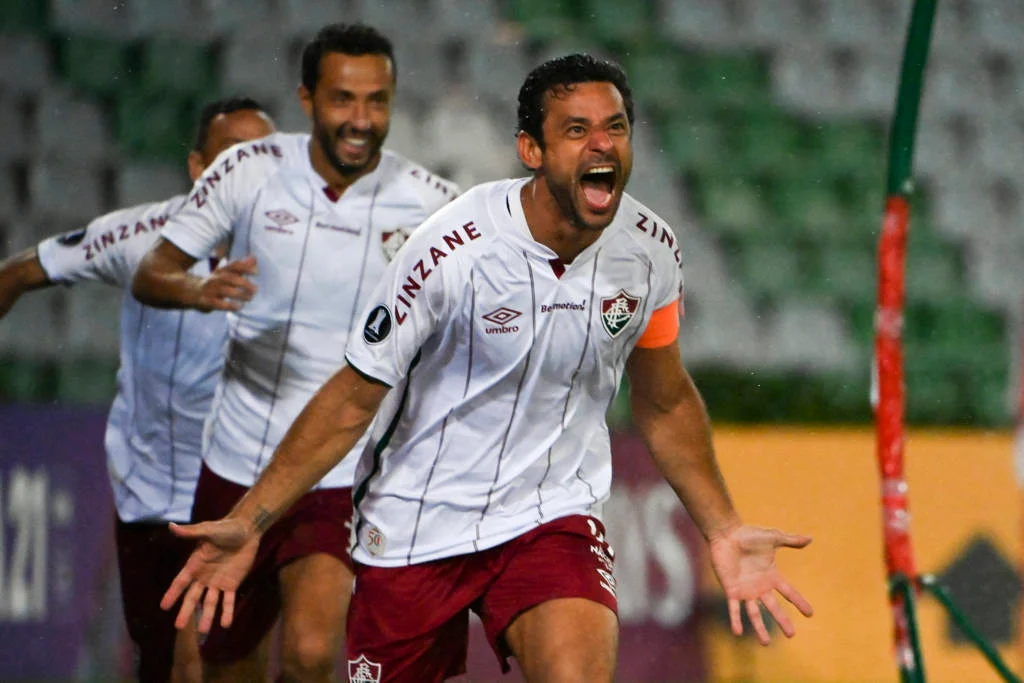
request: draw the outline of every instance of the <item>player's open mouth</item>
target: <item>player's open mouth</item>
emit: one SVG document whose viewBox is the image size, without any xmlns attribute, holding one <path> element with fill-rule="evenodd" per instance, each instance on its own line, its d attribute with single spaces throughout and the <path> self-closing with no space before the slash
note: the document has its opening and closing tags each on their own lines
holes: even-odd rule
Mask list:
<svg viewBox="0 0 1024 683">
<path fill-rule="evenodd" d="M 370 146 L 371 141 L 371 137 L 356 137 L 346 136 L 338 139 L 341 144 L 342 152 L 349 155 L 360 156 L 364 154 Z"/>
<path fill-rule="evenodd" d="M 590 168 L 583 173 L 579 181 L 583 196 L 588 207 L 594 211 L 604 211 L 610 207 L 615 197 L 615 191 L 616 171 L 614 166 L 610 164 L 605 164 Z"/>
</svg>

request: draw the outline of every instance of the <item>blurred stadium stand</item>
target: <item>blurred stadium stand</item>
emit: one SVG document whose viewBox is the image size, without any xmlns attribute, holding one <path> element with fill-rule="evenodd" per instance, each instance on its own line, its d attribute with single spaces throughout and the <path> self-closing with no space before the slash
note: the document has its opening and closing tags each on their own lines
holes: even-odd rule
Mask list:
<svg viewBox="0 0 1024 683">
<path fill-rule="evenodd" d="M 515 94 L 527 70 L 540 59 L 575 48 L 613 57 L 627 67 L 637 98 L 636 167 L 630 190 L 672 224 L 682 240 L 687 281 L 684 355 L 717 419 L 744 421 L 867 421 L 877 238 L 882 208 L 887 124 L 892 109 L 909 5 L 899 0 L 667 0 L 625 3 L 618 0 L 263 0 L 241 3 L 218 0 L 14 0 L 0 4 L 0 216 L 0 250 L 6 255 L 115 207 L 155 200 L 186 189 L 185 159 L 197 108 L 210 97 L 241 92 L 266 100 L 283 130 L 308 128 L 295 99 L 299 49 L 314 29 L 330 21 L 363 19 L 387 31 L 396 42 L 400 92 L 388 145 L 465 185 L 521 172 L 512 145 Z M 949 0 L 939 11 L 918 136 L 915 197 L 908 263 L 907 362 L 910 419 L 917 423 L 1003 425 L 1008 421 L 1009 327 L 1018 313 L 1024 246 L 1024 188 L 1019 171 L 1024 152 L 1024 4 L 1017 0 Z M 10 400 L 102 402 L 111 395 L 119 292 L 83 287 L 29 298 L 0 327 L 0 398 Z"/>
</svg>

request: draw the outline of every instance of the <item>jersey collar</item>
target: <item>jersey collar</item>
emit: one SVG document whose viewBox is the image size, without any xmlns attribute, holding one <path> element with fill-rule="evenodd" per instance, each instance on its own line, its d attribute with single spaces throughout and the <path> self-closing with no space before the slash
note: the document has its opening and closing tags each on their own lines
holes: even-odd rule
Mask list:
<svg viewBox="0 0 1024 683">
<path fill-rule="evenodd" d="M 521 189 L 528 182 L 530 178 L 521 178 L 512 182 L 508 189 L 500 210 L 500 214 L 507 217 L 507 222 L 511 229 L 505 233 L 518 245 L 528 252 L 542 258 L 547 261 L 557 260 L 558 256 L 552 249 L 538 242 L 534 239 L 527 223 L 521 200 Z M 619 228 L 619 218 L 617 214 L 611 224 L 606 228 L 595 242 L 582 251 L 572 263 L 566 266 L 567 270 L 589 260 L 611 237 Z"/>
<path fill-rule="evenodd" d="M 314 187 L 319 188 L 318 197 L 332 207 L 343 197 L 349 198 L 364 194 L 372 194 L 377 186 L 381 176 L 390 162 L 391 153 L 384 149 L 381 150 L 381 158 L 376 167 L 369 173 L 359 178 L 347 188 L 343 196 L 338 194 L 326 184 L 324 179 L 315 169 L 312 165 L 309 148 L 314 143 L 312 136 L 308 136 L 303 157 L 303 168 Z"/>
</svg>

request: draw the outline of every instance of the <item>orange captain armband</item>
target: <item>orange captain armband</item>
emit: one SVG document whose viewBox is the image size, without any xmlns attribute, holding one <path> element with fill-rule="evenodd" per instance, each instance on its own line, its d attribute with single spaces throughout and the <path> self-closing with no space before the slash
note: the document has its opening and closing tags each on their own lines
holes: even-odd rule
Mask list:
<svg viewBox="0 0 1024 683">
<path fill-rule="evenodd" d="M 646 328 L 637 342 L 636 346 L 640 348 L 657 348 L 665 346 L 677 340 L 679 329 L 679 308 L 678 299 L 654 311 Z"/>
</svg>

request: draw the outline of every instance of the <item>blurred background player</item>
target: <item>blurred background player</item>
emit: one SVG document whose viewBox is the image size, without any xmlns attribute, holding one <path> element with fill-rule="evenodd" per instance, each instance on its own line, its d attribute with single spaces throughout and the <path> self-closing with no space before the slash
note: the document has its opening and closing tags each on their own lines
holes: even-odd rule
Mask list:
<svg viewBox="0 0 1024 683">
<path fill-rule="evenodd" d="M 117 394 L 110 410 L 105 439 L 109 475 L 116 502 L 116 543 L 124 614 L 137 657 L 137 676 L 142 683 L 199 681 L 200 669 L 195 634 L 190 628 L 176 633 L 172 618 L 159 609 L 159 597 L 192 547 L 170 533 L 166 523 L 190 520 L 193 496 L 201 464 L 201 432 L 222 366 L 226 327 L 225 315 L 159 310 L 140 305 L 126 290 L 123 298 L 120 322 L 120 364 Z M 163 223 L 186 202 L 185 194 L 160 202 L 119 210 L 95 219 L 88 226 L 47 240 L 0 265 L 0 318 L 7 313 L 23 293 L 47 287 L 97 281 L 127 290 L 136 266 L 157 240 Z M 201 111 L 195 141 L 187 159 L 189 175 L 195 181 L 220 152 L 234 144 L 273 133 L 273 123 L 257 101 L 238 97 L 210 102 Z M 199 278 L 216 278 L 214 258 L 196 262 L 191 272 Z"/>
<path fill-rule="evenodd" d="M 223 619 L 230 621 L 235 592 L 263 536 L 298 497 L 348 453 L 381 410 L 356 472 L 356 581 L 351 603 L 348 651 L 349 677 L 381 683 L 437 683 L 465 672 L 469 610 L 477 611 L 502 668 L 513 654 L 530 682 L 613 681 L 619 633 L 614 560 L 600 517 L 612 483 L 611 453 L 605 413 L 626 372 L 636 424 L 658 467 L 707 540 L 713 567 L 727 595 L 732 632 L 740 636 L 742 609 L 762 645 L 769 642 L 762 605 L 789 638 L 796 633 L 780 597 L 810 617 L 812 607 L 776 570 L 776 549 L 806 547 L 811 538 L 743 524 L 731 501 L 713 452 L 709 419 L 700 395 L 681 363 L 678 338 L 682 278 L 680 249 L 662 219 L 623 191 L 632 171 L 633 100 L 625 75 L 617 65 L 578 54 L 547 61 L 532 71 L 520 90 L 518 152 L 531 177 L 479 185 L 420 226 L 397 256 L 368 302 L 362 334 L 350 336 L 346 366 L 327 383 L 296 421 L 258 483 L 226 519 L 186 530 L 201 541 L 164 600 L 185 595 L 180 620 L 201 604 L 200 632 L 209 628 L 223 594 Z"/>
<path fill-rule="evenodd" d="M 230 342 L 225 372 L 215 400 L 192 520 L 218 519 L 228 513 L 261 473 L 286 430 L 320 386 L 343 364 L 346 342 L 362 308 L 406 234 L 456 195 L 456 187 L 382 147 L 388 132 L 396 79 L 392 43 L 375 29 L 361 25 L 331 25 L 322 29 L 303 51 L 299 99 L 312 124 L 312 134 L 280 134 L 230 150 L 197 183 L 185 207 L 166 223 L 161 240 L 144 260 L 132 288 L 139 300 L 154 306 L 229 311 Z M 280 613 L 282 679 L 290 681 L 330 681 L 342 643 L 352 577 L 349 549 L 353 458 L 325 475 L 261 543 L 255 569 L 239 592 L 234 627 L 213 629 L 200 648 L 209 680 L 256 680 L 266 669 L 268 633 Z M 238 277 L 215 282 L 187 272 L 203 254 L 225 240 Z"/>
</svg>

